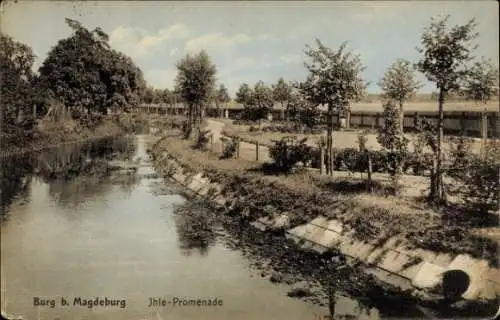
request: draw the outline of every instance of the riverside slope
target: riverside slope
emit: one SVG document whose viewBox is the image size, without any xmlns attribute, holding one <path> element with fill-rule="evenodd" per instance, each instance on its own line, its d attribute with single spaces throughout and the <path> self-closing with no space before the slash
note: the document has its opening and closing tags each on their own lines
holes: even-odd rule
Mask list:
<svg viewBox="0 0 500 320">
<path fill-rule="evenodd" d="M 333 249 L 338 250 L 344 255 L 354 261 L 358 261 L 367 265 L 366 270 L 374 275 L 384 282 L 398 287 L 403 290 L 411 290 L 415 292 L 436 292 L 436 288 L 442 288 L 444 279 L 458 270 L 466 274 L 466 286 L 461 293 L 461 298 L 474 301 L 488 301 L 497 300 L 500 295 L 500 272 L 498 268 L 490 267 L 487 260 L 473 258 L 467 254 L 458 254 L 454 255 L 419 249 L 411 249 L 404 239 L 393 237 L 382 242 L 367 242 L 358 240 L 353 237 L 353 231 L 348 229 L 338 220 L 319 216 L 305 224 L 294 227 L 285 231 L 286 237 L 294 239 L 301 248 L 321 252 Z M 206 178 L 203 172 L 189 173 L 178 169 L 184 164 L 173 161 L 168 162 L 177 169 L 172 171 L 171 178 L 212 203 L 218 207 L 224 208 L 229 206 L 233 199 L 227 199 L 220 194 L 223 186 Z M 285 211 L 260 218 L 252 222 L 253 226 L 262 230 L 273 230 L 287 227 L 288 213 Z M 220 137 L 224 124 L 214 120 L 207 120 L 207 127 L 213 134 L 215 140 Z M 153 150 L 155 158 L 160 161 L 169 158 L 168 150 Z M 250 144 L 246 146 L 242 142 L 242 147 L 253 148 Z"/>
</svg>

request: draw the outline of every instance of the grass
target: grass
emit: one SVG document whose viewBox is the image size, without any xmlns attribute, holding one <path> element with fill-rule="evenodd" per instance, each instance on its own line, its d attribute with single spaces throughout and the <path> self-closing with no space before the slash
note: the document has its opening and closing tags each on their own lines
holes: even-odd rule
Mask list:
<svg viewBox="0 0 500 320">
<path fill-rule="evenodd" d="M 410 197 L 399 197 L 387 196 L 383 191 L 385 187 L 384 182 L 376 186 L 380 193 L 371 194 L 365 193 L 358 185 L 361 181 L 344 176 L 329 177 L 320 175 L 316 172 L 302 171 L 285 175 L 271 175 L 262 170 L 262 163 L 246 158 L 221 160 L 219 151 L 202 152 L 191 148 L 192 142 L 179 139 L 178 132 L 172 132 L 155 146 L 155 150 L 166 151 L 180 161 L 190 172 L 205 172 L 210 179 L 218 182 L 225 186 L 223 191 L 226 197 L 235 199 L 235 210 L 249 210 L 253 219 L 263 215 L 262 207 L 270 206 L 290 213 L 292 226 L 305 223 L 320 215 L 341 220 L 350 228 L 354 230 L 357 237 L 367 241 L 375 241 L 396 235 L 406 239 L 411 246 L 449 253 L 467 253 L 475 257 L 487 259 L 492 265 L 498 266 L 497 248 L 499 240 L 489 236 L 491 232 L 481 233 L 479 227 L 473 227 L 462 221 L 443 219 L 444 211 L 438 211 Z M 405 189 L 412 189 L 413 185 L 409 184 Z M 356 192 L 351 192 L 354 187 Z"/>
</svg>

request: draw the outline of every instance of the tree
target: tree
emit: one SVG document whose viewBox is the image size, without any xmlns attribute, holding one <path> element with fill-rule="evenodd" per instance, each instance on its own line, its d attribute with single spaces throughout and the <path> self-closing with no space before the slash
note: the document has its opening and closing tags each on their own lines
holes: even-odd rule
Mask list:
<svg viewBox="0 0 500 320">
<path fill-rule="evenodd" d="M 150 86 L 148 86 L 143 92 L 142 98 L 141 101 L 147 104 L 152 104 L 154 100 L 154 94 L 155 96 L 154 88 Z"/>
<path fill-rule="evenodd" d="M 255 111 L 257 119 L 261 119 L 266 117 L 271 111 L 274 105 L 274 101 L 273 92 L 271 88 L 265 85 L 263 81 L 258 81 L 255 85 L 253 90 L 254 94 L 253 100 L 255 104 Z"/>
<path fill-rule="evenodd" d="M 227 108 L 227 104 L 231 101 L 231 99 L 229 95 L 228 90 L 225 86 L 224 84 L 220 84 L 219 88 L 216 93 L 216 99 L 218 110 L 218 116 L 221 117 L 222 117 L 222 115 L 220 109 L 220 104 L 224 104 Z"/>
<path fill-rule="evenodd" d="M 243 105 L 243 117 L 244 119 L 248 119 L 255 120 L 254 105 L 254 94 L 253 89 L 246 83 L 242 83 L 244 84 L 241 84 L 235 96 L 235 101 Z"/>
<path fill-rule="evenodd" d="M 41 87 L 48 92 L 49 97 L 57 97 L 70 111 L 84 113 L 91 111 L 102 113 L 106 113 L 108 108 L 123 108 L 138 103 L 145 87 L 145 83 L 142 72 L 134 63 L 131 58 L 111 48 L 108 43 L 109 37 L 99 27 L 91 31 L 81 25 L 78 21 L 66 19 L 66 23 L 74 31 L 69 37 L 61 40 L 51 50 L 39 70 Z"/>
<path fill-rule="evenodd" d="M 180 94 L 188 107 L 188 131 L 186 135 L 189 138 L 189 132 L 194 129 L 199 133 L 200 131 L 200 125 L 202 121 L 204 108 L 209 103 L 213 93 L 216 79 L 215 75 L 217 70 L 215 66 L 208 55 L 204 50 L 194 55 L 188 54 L 177 63 L 177 70 L 176 85 Z"/>
<path fill-rule="evenodd" d="M 35 76 L 32 71 L 35 56 L 32 49 L 28 46 L 12 39 L 10 36 L 0 33 L 0 132 L 9 133 L 13 133 L 18 126 L 24 129 L 31 129 L 33 125 L 32 110 L 32 105 L 35 93 L 32 87 Z"/>
<path fill-rule="evenodd" d="M 402 59 L 397 59 L 385 73 L 383 77 L 378 84 L 383 91 L 383 97 L 388 100 L 393 100 L 399 104 L 400 126 L 400 131 L 403 135 L 404 129 L 404 112 L 403 105 L 410 97 L 415 95 L 417 90 L 423 86 L 415 80 L 414 72 L 409 61 Z"/>
<path fill-rule="evenodd" d="M 306 99 L 301 89 L 302 84 L 298 83 L 293 85 L 290 96 L 288 104 L 288 114 L 294 118 L 295 122 L 305 126 L 309 128 L 313 128 L 321 123 L 321 111 L 313 104 Z"/>
<path fill-rule="evenodd" d="M 280 103 L 281 104 L 282 112 L 282 120 L 285 120 L 285 110 L 288 109 L 288 104 L 291 98 L 292 88 L 289 84 L 285 82 L 285 81 L 282 76 L 278 81 L 277 84 L 272 86 L 273 88 L 273 92 L 274 100 Z M 288 111 L 287 114 L 287 119 L 286 119 L 288 122 Z M 285 105 L 286 102 L 286 107 Z"/>
<path fill-rule="evenodd" d="M 449 16 L 439 20 L 432 18 L 430 26 L 425 29 L 421 38 L 421 46 L 416 49 L 422 55 L 416 66 L 417 70 L 423 73 L 429 81 L 436 83 L 436 87 L 439 91 L 438 104 L 439 119 L 438 120 L 438 128 L 437 151 L 435 155 L 436 163 L 434 173 L 431 177 L 431 191 L 428 198 L 439 204 L 445 201 L 445 192 L 443 187 L 442 172 L 442 157 L 443 123 L 444 119 L 443 112 L 443 107 L 448 94 L 451 92 L 458 91 L 461 82 L 467 74 L 466 64 L 472 59 L 472 52 L 475 48 L 470 43 L 479 35 L 473 31 L 476 26 L 475 19 L 470 20 L 466 25 L 456 25 L 449 29 L 447 27 Z"/>
<path fill-rule="evenodd" d="M 468 77 L 465 79 L 461 93 L 468 100 L 473 100 L 477 104 L 481 103 L 484 104 L 484 110 L 482 111 L 483 129 L 481 152 L 484 156 L 487 137 L 487 120 L 486 116 L 487 109 L 486 105 L 494 96 L 498 96 L 498 83 L 499 73 L 498 69 L 491 60 L 483 58 L 482 60 L 473 64 L 469 71 Z"/>
<path fill-rule="evenodd" d="M 404 136 L 401 131 L 399 109 L 394 105 L 393 101 L 387 101 L 384 106 L 383 114 L 384 124 L 379 130 L 377 139 L 381 146 L 389 151 L 389 163 L 391 176 L 395 176 L 400 171 L 403 159 L 404 160 L 407 149 L 408 140 Z"/>
<path fill-rule="evenodd" d="M 316 39 L 317 48 L 306 47 L 305 53 L 311 59 L 310 63 L 305 62 L 305 67 L 310 72 L 302 87 L 302 91 L 308 101 L 309 101 L 317 107 L 321 105 L 327 106 L 328 110 L 327 152 L 328 161 L 327 166 L 327 173 L 333 175 L 333 115 L 334 111 L 344 112 L 353 101 L 359 101 L 362 97 L 366 88 L 366 84 L 360 76 L 364 68 L 358 55 L 353 55 L 351 51 L 346 51 L 346 43 L 344 42 L 336 52 L 322 44 L 320 40 Z"/>
</svg>

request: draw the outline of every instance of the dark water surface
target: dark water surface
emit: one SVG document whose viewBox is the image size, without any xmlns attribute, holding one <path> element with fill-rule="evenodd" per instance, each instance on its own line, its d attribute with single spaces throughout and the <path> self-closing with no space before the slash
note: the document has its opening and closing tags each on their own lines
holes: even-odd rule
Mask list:
<svg viewBox="0 0 500 320">
<path fill-rule="evenodd" d="M 329 309 L 286 296 L 289 286 L 276 285 L 263 278 L 242 253 L 228 248 L 222 237 L 223 229 L 205 223 L 203 219 L 191 219 L 174 212 L 175 208 L 190 203 L 176 189 L 157 178 L 145 152 L 148 136 L 137 136 L 134 141 L 106 141 L 99 146 L 67 147 L 21 158 L 2 160 L 1 222 L 2 312 L 28 319 L 324 319 Z M 379 319 L 378 311 L 362 309 L 352 300 L 340 298 L 336 307 L 338 314 L 348 314 L 357 319 Z M 222 306 L 175 306 L 167 303 L 175 298 L 179 300 L 205 298 L 222 300 Z M 75 298 L 81 298 L 79 304 L 85 304 L 85 299 L 96 299 L 125 300 L 125 305 L 103 306 L 73 305 Z M 114 165 L 123 163 L 127 166 L 135 165 L 139 167 L 138 171 L 112 170 Z M 165 298 L 167 306 L 149 307 L 150 298 Z M 34 306 L 36 298 L 49 299 L 48 306 Z M 70 306 L 61 306 L 61 297 L 66 299 Z M 55 299 L 55 307 L 50 306 L 51 299 Z"/>
</svg>

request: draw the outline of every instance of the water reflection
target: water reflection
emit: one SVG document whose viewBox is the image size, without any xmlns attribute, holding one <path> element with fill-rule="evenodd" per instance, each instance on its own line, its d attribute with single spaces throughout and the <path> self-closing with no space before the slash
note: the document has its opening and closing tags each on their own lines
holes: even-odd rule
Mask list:
<svg viewBox="0 0 500 320">
<path fill-rule="evenodd" d="M 58 205 L 73 207 L 83 204 L 85 199 L 108 192 L 116 185 L 125 191 L 130 192 L 135 185 L 140 181 L 133 171 L 124 172 L 119 167 L 110 165 L 109 160 L 121 161 L 124 163 L 132 158 L 136 150 L 136 142 L 134 137 L 120 137 L 118 138 L 108 138 L 97 141 L 78 144 L 65 145 L 41 152 L 0 159 L 0 215 L 4 218 L 15 198 L 29 197 L 30 185 L 34 177 L 49 185 L 49 196 L 54 199 Z"/>
<path fill-rule="evenodd" d="M 32 176 L 34 170 L 32 160 L 29 155 L 26 155 L 15 158 L 17 159 L 7 158 L 0 158 L 0 216 L 4 217 L 9 210 L 11 205 L 16 198 L 28 198 Z"/>
<path fill-rule="evenodd" d="M 197 252 L 203 256 L 207 255 L 210 247 L 214 245 L 216 239 L 216 235 L 214 230 L 216 226 L 212 214 L 207 209 L 191 203 L 180 206 L 175 209 L 175 217 L 174 219 L 177 231 L 179 246 L 183 254 L 183 255 L 190 256 L 193 252 Z"/>
</svg>

